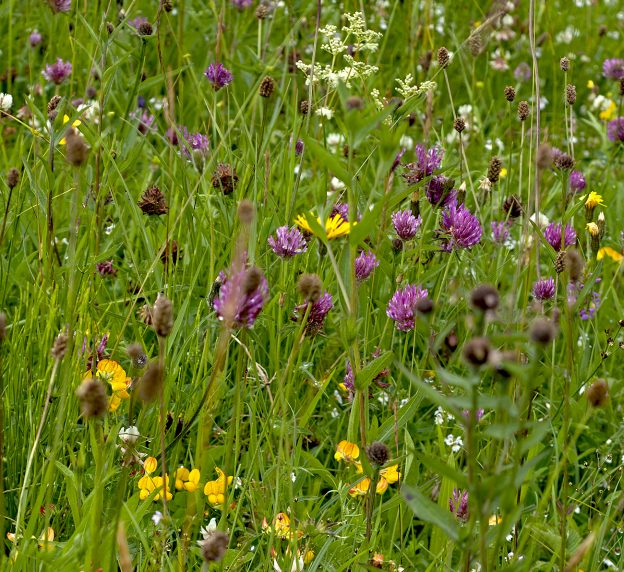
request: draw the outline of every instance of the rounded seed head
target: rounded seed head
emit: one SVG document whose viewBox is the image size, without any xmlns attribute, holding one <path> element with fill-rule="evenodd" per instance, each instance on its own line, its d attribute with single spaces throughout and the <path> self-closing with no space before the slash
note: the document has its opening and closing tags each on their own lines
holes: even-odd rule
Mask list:
<svg viewBox="0 0 624 572">
<path fill-rule="evenodd" d="M 299 108 L 300 112 L 304 115 L 308 114 L 310 110 L 310 105 L 308 100 L 301 100 Z"/>
<path fill-rule="evenodd" d="M 543 143 L 539 145 L 537 152 L 537 164 L 539 169 L 543 170 L 549 168 L 552 163 L 553 158 L 552 147 L 547 143 Z"/>
<path fill-rule="evenodd" d="M 519 199 L 516 195 L 511 195 L 506 198 L 503 204 L 503 211 L 511 218 L 519 218 L 522 214 L 522 206 Z"/>
<path fill-rule="evenodd" d="M 252 294 L 261 284 L 264 276 L 262 271 L 258 267 L 252 266 L 246 271 L 242 286 L 243 290 L 246 295 Z"/>
<path fill-rule="evenodd" d="M 416 301 L 415 308 L 418 313 L 425 315 L 431 313 L 433 310 L 433 302 L 430 298 L 426 297 L 427 298 L 420 298 Z"/>
<path fill-rule="evenodd" d="M 551 321 L 544 318 L 538 318 L 531 324 L 530 335 L 531 340 L 536 343 L 545 345 L 551 343 L 556 336 L 556 330 L 555 326 Z"/>
<path fill-rule="evenodd" d="M 138 26 L 138 31 L 139 35 L 144 36 L 151 36 L 153 33 L 153 27 L 151 23 L 147 22 L 143 22 Z"/>
<path fill-rule="evenodd" d="M 8 171 L 7 176 L 7 184 L 10 189 L 12 189 L 17 186 L 18 182 L 19 184 L 20 175 L 19 171 L 15 168 L 12 168 Z"/>
<path fill-rule="evenodd" d="M 594 381 L 587 390 L 586 394 L 589 402 L 593 407 L 603 407 L 607 402 L 609 397 L 608 384 L 605 379 L 599 378 Z"/>
<path fill-rule="evenodd" d="M 370 462 L 374 465 L 378 466 L 382 466 L 388 461 L 389 457 L 389 452 L 388 448 L 383 442 L 375 441 L 369 445 L 366 449 L 367 456 Z"/>
<path fill-rule="evenodd" d="M 460 133 L 464 131 L 466 126 L 465 121 L 462 117 L 457 117 L 454 121 L 454 128 L 456 132 Z"/>
<path fill-rule="evenodd" d="M 576 93 L 576 89 L 575 85 L 569 83 L 566 87 L 566 102 L 570 105 L 574 105 L 576 101 L 577 94 Z"/>
<path fill-rule="evenodd" d="M 305 301 L 313 303 L 320 299 L 322 292 L 322 283 L 320 277 L 315 274 L 302 274 L 297 285 L 298 290 Z"/>
<path fill-rule="evenodd" d="M 468 341 L 464 347 L 463 356 L 466 361 L 472 365 L 479 366 L 487 362 L 490 352 L 490 345 L 487 338 L 477 337 Z"/>
<path fill-rule="evenodd" d="M 61 360 L 65 354 L 67 349 L 68 340 L 68 336 L 64 333 L 60 333 L 55 340 L 52 347 L 51 352 L 52 357 L 56 360 Z"/>
<path fill-rule="evenodd" d="M 58 95 L 54 95 L 49 101 L 47 107 L 48 118 L 53 121 L 56 117 L 58 112 L 57 113 L 57 108 L 61 101 L 62 97 Z"/>
<path fill-rule="evenodd" d="M 569 71 L 570 64 L 570 60 L 566 57 L 562 57 L 560 60 L 560 66 L 561 70 L 565 72 Z"/>
<path fill-rule="evenodd" d="M 238 208 L 238 216 L 241 223 L 248 225 L 252 223 L 254 219 L 255 215 L 255 209 L 254 205 L 250 200 L 244 199 L 239 203 Z"/>
<path fill-rule="evenodd" d="M 500 174 L 502 170 L 502 161 L 497 157 L 495 156 L 491 158 L 488 168 L 487 177 L 492 184 L 494 184 L 499 181 Z"/>
<path fill-rule="evenodd" d="M 206 563 L 219 562 L 224 556 L 229 543 L 229 538 L 227 534 L 221 531 L 213 531 L 202 541 L 201 545 L 202 557 Z"/>
<path fill-rule="evenodd" d="M 438 56 L 438 64 L 439 64 L 441 68 L 446 68 L 448 66 L 449 60 L 450 58 L 449 53 L 446 47 L 440 47 L 438 51 L 437 58 Z"/>
<path fill-rule="evenodd" d="M 513 102 L 516 96 L 516 92 L 514 88 L 511 86 L 506 86 L 504 90 L 504 94 L 505 98 L 509 103 Z"/>
<path fill-rule="evenodd" d="M 574 249 L 569 249 L 571 250 L 566 251 L 565 259 L 565 268 L 569 273 L 570 279 L 574 282 L 578 281 L 582 277 L 584 265 L 583 259 L 582 258 L 578 251 Z"/>
<path fill-rule="evenodd" d="M 66 160 L 72 165 L 78 167 L 82 166 L 86 162 L 88 155 L 88 148 L 82 136 L 72 127 L 70 127 L 67 132 L 66 137 Z"/>
<path fill-rule="evenodd" d="M 173 313 L 173 306 L 171 301 L 164 295 L 159 295 L 154 305 L 152 313 L 152 324 L 158 336 L 162 337 L 166 337 L 170 334 L 174 324 Z"/>
<path fill-rule="evenodd" d="M 275 81 L 271 76 L 265 76 L 260 84 L 259 89 L 259 95 L 264 98 L 270 98 L 274 91 L 276 86 Z"/>
<path fill-rule="evenodd" d="M 521 101 L 518 105 L 518 112 L 517 110 L 518 117 L 521 121 L 525 121 L 528 118 L 530 111 L 529 105 L 527 101 Z"/>
<path fill-rule="evenodd" d="M 173 1 L 171 0 L 162 0 L 162 7 L 164 11 L 168 13 L 172 12 L 173 8 Z"/>
<path fill-rule="evenodd" d="M 138 382 L 137 389 L 139 397 L 143 402 L 151 402 L 159 396 L 163 387 L 164 373 L 159 361 L 155 360 L 150 363 L 145 373 Z"/>
<path fill-rule="evenodd" d="M 471 294 L 471 300 L 472 306 L 482 311 L 493 310 L 497 308 L 499 301 L 499 296 L 495 287 L 487 284 L 483 284 L 476 287 Z"/>
<path fill-rule="evenodd" d="M 95 378 L 86 378 L 76 390 L 76 394 L 80 402 L 82 416 L 88 419 L 101 417 L 106 414 L 108 407 L 108 400 L 103 383 Z"/>
<path fill-rule="evenodd" d="M 127 355 L 131 358 L 133 366 L 137 368 L 143 368 L 147 363 L 147 357 L 141 344 L 137 343 L 131 343 L 127 348 Z"/>
</svg>

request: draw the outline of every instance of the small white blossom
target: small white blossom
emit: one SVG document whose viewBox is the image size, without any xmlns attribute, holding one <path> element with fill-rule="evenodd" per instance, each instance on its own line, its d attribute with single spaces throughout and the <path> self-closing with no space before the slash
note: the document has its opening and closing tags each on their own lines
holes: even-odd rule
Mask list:
<svg viewBox="0 0 624 572">
<path fill-rule="evenodd" d="M 333 111 L 330 109 L 326 107 L 321 107 L 317 109 L 315 113 L 319 116 L 327 119 L 331 119 L 333 116 Z"/>
<path fill-rule="evenodd" d="M 12 106 L 13 102 L 13 98 L 12 95 L 0 92 L 0 111 L 8 112 Z"/>
</svg>

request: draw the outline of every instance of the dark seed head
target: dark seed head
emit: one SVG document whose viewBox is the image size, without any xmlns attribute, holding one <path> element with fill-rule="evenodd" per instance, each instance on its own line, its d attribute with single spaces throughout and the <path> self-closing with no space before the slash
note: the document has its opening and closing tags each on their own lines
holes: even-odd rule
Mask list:
<svg viewBox="0 0 624 572">
<path fill-rule="evenodd" d="M 424 315 L 431 313 L 433 310 L 433 301 L 429 298 L 421 298 L 416 301 L 415 307 L 416 311 Z"/>
<path fill-rule="evenodd" d="M 360 110 L 364 109 L 365 104 L 363 98 L 356 96 L 350 96 L 346 101 L 346 106 L 347 110 Z"/>
<path fill-rule="evenodd" d="M 143 22 L 138 26 L 138 31 L 139 35 L 144 36 L 151 36 L 153 33 L 153 27 L 151 23 L 147 22 Z"/>
<path fill-rule="evenodd" d="M 8 171 L 7 176 L 7 184 L 10 189 L 12 189 L 16 187 L 19 182 L 20 176 L 19 172 L 16 168 L 12 168 Z"/>
<path fill-rule="evenodd" d="M 221 561 L 223 559 L 229 543 L 229 538 L 227 534 L 221 531 L 213 531 L 202 541 L 201 545 L 202 557 L 206 563 L 217 562 Z"/>
<path fill-rule="evenodd" d="M 538 318 L 531 324 L 530 335 L 531 340 L 536 343 L 545 345 L 551 343 L 554 339 L 556 335 L 556 329 L 554 325 L 551 321 L 544 318 Z"/>
<path fill-rule="evenodd" d="M 566 252 L 565 263 L 566 270 L 569 272 L 570 280 L 575 282 L 581 279 L 583 272 L 584 267 L 584 263 L 583 259 L 577 250 L 571 249 Z"/>
<path fill-rule="evenodd" d="M 437 58 L 438 56 L 438 64 L 439 64 L 441 68 L 446 68 L 448 66 L 449 60 L 450 58 L 449 53 L 446 47 L 440 47 L 438 51 Z"/>
<path fill-rule="evenodd" d="M 314 303 L 322 296 L 322 283 L 320 277 L 315 274 L 302 274 L 298 282 L 297 288 L 303 299 L 307 302 Z"/>
<path fill-rule="evenodd" d="M 504 94 L 505 98 L 509 103 L 513 102 L 516 96 L 516 92 L 514 88 L 511 86 L 506 86 L 504 90 Z"/>
<path fill-rule="evenodd" d="M 459 133 L 463 132 L 466 126 L 465 121 L 462 117 L 457 117 L 454 121 L 454 127 L 455 131 Z"/>
<path fill-rule="evenodd" d="M 383 442 L 375 441 L 369 445 L 366 449 L 367 456 L 370 462 L 374 465 L 381 467 L 388 461 L 389 457 L 389 452 L 388 448 Z"/>
<path fill-rule="evenodd" d="M 571 156 L 564 152 L 560 153 L 557 153 L 554 158 L 553 162 L 555 167 L 563 171 L 569 171 L 574 167 L 575 163 L 574 159 Z"/>
<path fill-rule="evenodd" d="M 108 407 L 108 400 L 103 383 L 95 378 L 88 378 L 83 381 L 76 391 L 76 395 L 80 401 L 82 416 L 88 419 L 101 417 L 106 414 Z"/>
<path fill-rule="evenodd" d="M 133 366 L 140 369 L 144 367 L 147 363 L 148 359 L 141 344 L 137 343 L 131 343 L 127 348 L 127 355 L 131 358 Z"/>
<path fill-rule="evenodd" d="M 575 104 L 577 95 L 576 94 L 576 89 L 575 85 L 569 83 L 566 87 L 566 101 L 569 105 L 573 105 Z"/>
<path fill-rule="evenodd" d="M 56 117 L 58 112 L 57 113 L 57 108 L 62 99 L 62 97 L 58 95 L 54 95 L 49 101 L 47 107 L 48 118 L 53 121 Z"/>
<path fill-rule="evenodd" d="M 609 397 L 608 384 L 605 379 L 599 378 L 594 381 L 587 390 L 586 394 L 589 402 L 593 407 L 603 407 L 607 402 Z"/>
<path fill-rule="evenodd" d="M 276 86 L 275 81 L 271 76 L 265 76 L 261 82 L 259 88 L 259 95 L 264 98 L 270 98 L 274 91 Z"/>
<path fill-rule="evenodd" d="M 502 170 L 502 161 L 496 156 L 491 158 L 488 168 L 487 177 L 492 184 L 494 184 L 499 181 L 500 174 Z"/>
<path fill-rule="evenodd" d="M 170 334 L 174 324 L 173 311 L 173 306 L 171 301 L 166 296 L 159 294 L 153 308 L 152 315 L 152 324 L 155 331 L 159 337 L 166 337 Z"/>
<path fill-rule="evenodd" d="M 155 215 L 165 215 L 168 211 L 168 207 L 166 199 L 163 193 L 158 187 L 154 186 L 147 189 L 141 196 L 138 205 L 144 214 L 152 216 Z"/>
<path fill-rule="evenodd" d="M 483 311 L 493 310 L 498 307 L 499 299 L 498 293 L 495 287 L 487 284 L 483 284 L 476 287 L 471 293 L 471 302 L 473 307 Z"/>
<path fill-rule="evenodd" d="M 527 101 L 521 101 L 518 105 L 518 112 L 517 110 L 518 117 L 521 121 L 525 121 L 528 118 L 530 111 L 529 105 Z"/>
<path fill-rule="evenodd" d="M 137 386 L 138 395 L 141 400 L 145 402 L 151 402 L 159 396 L 163 386 L 164 377 L 164 373 L 159 361 L 155 360 L 150 363 L 144 375 L 140 379 Z"/>
<path fill-rule="evenodd" d="M 70 127 L 67 132 L 66 137 L 66 160 L 72 165 L 76 167 L 80 167 L 86 162 L 88 155 L 88 148 L 82 136 L 72 127 Z"/>
<path fill-rule="evenodd" d="M 552 147 L 547 143 L 543 143 L 539 145 L 537 152 L 537 165 L 539 169 L 543 170 L 548 168 L 552 165 L 553 157 Z"/>
<path fill-rule="evenodd" d="M 51 352 L 52 357 L 56 360 L 61 360 L 64 356 L 66 352 L 67 348 L 68 340 L 68 336 L 64 333 L 60 333 L 55 340 L 52 347 Z"/>
<path fill-rule="evenodd" d="M 511 195 L 506 198 L 503 204 L 503 211 L 507 214 L 509 218 L 514 219 L 520 217 L 522 214 L 522 206 L 519 199 L 516 195 Z"/>
<path fill-rule="evenodd" d="M 464 347 L 463 354 L 465 360 L 469 363 L 475 366 L 480 366 L 487 362 L 490 351 L 490 345 L 488 339 L 481 337 L 476 337 L 467 342 Z"/>
<path fill-rule="evenodd" d="M 219 163 L 212 177 L 212 186 L 216 189 L 221 189 L 224 195 L 230 195 L 235 189 L 239 178 L 234 168 L 230 164 Z"/>
<path fill-rule="evenodd" d="M 310 110 L 310 105 L 308 100 L 301 100 L 299 108 L 300 112 L 304 115 L 308 114 Z"/>
<path fill-rule="evenodd" d="M 562 57 L 560 60 L 560 66 L 561 70 L 565 72 L 569 71 L 570 63 L 569 59 L 566 57 Z"/>
</svg>

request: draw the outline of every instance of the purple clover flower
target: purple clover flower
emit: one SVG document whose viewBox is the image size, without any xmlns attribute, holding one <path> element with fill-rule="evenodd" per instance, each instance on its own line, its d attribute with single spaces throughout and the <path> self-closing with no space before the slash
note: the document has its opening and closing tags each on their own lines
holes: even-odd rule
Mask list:
<svg viewBox="0 0 624 572">
<path fill-rule="evenodd" d="M 610 79 L 619 80 L 624 78 L 624 60 L 619 58 L 612 58 L 604 61 L 603 64 L 603 74 L 606 78 Z"/>
<path fill-rule="evenodd" d="M 39 32 L 35 29 L 30 33 L 29 38 L 28 37 L 30 47 L 34 48 L 41 44 L 43 40 L 43 37 L 40 32 Z"/>
<path fill-rule="evenodd" d="M 509 239 L 510 233 L 511 221 L 491 221 L 491 227 L 492 237 L 495 243 L 503 244 Z"/>
<path fill-rule="evenodd" d="M 108 261 L 104 261 L 96 264 L 96 269 L 99 274 L 103 277 L 108 276 L 115 276 L 117 273 L 117 269 L 113 265 L 113 259 Z"/>
<path fill-rule="evenodd" d="M 222 63 L 211 63 L 205 71 L 204 74 L 213 86 L 216 92 L 217 91 L 233 82 L 233 75 Z"/>
<path fill-rule="evenodd" d="M 522 62 L 514 69 L 514 78 L 518 81 L 527 82 L 531 79 L 532 75 L 532 71 L 530 66 L 526 62 Z"/>
<path fill-rule="evenodd" d="M 256 268 L 246 268 L 244 261 L 242 265 L 233 265 L 227 273 L 219 273 L 222 283 L 218 294 L 213 303 L 219 319 L 226 321 L 229 326 L 237 328 L 243 327 L 252 328 L 269 295 L 267 280 L 262 272 Z"/>
<path fill-rule="evenodd" d="M 45 69 L 42 74 L 47 80 L 52 82 L 57 85 L 59 85 L 65 81 L 72 73 L 72 66 L 70 62 L 65 62 L 60 58 L 58 58 L 54 64 L 46 64 Z"/>
<path fill-rule="evenodd" d="M 617 142 L 624 142 L 624 117 L 618 117 L 607 124 L 607 134 L 610 141 Z"/>
<path fill-rule="evenodd" d="M 355 260 L 355 271 L 356 279 L 360 282 L 366 280 L 379 265 L 379 261 L 373 252 L 369 250 L 368 252 L 362 251 L 359 256 Z"/>
<path fill-rule="evenodd" d="M 455 199 L 443 213 L 441 221 L 441 230 L 440 234 L 444 237 L 443 240 L 442 249 L 449 252 L 456 248 L 469 248 L 475 245 L 480 241 L 482 234 L 482 228 L 478 219 L 466 208 L 464 204 L 458 205 Z"/>
<path fill-rule="evenodd" d="M 416 161 L 408 164 L 404 167 L 408 170 L 403 175 L 408 185 L 413 185 L 427 177 L 432 175 L 434 171 L 440 167 L 444 151 L 441 147 L 437 146 L 427 149 L 423 144 L 417 144 L 415 147 Z"/>
<path fill-rule="evenodd" d="M 453 184 L 453 180 L 443 175 L 438 175 L 432 177 L 427 183 L 425 187 L 425 194 L 430 203 L 434 206 L 446 206 L 456 198 L 457 192 L 452 188 Z"/>
<path fill-rule="evenodd" d="M 582 172 L 574 169 L 570 175 L 569 180 L 570 189 L 574 192 L 580 192 L 586 188 L 586 180 Z"/>
<path fill-rule="evenodd" d="M 467 522 L 469 519 L 469 511 L 468 507 L 469 495 L 468 491 L 462 491 L 455 488 L 453 491 L 452 495 L 449 499 L 449 509 L 452 514 L 454 514 L 457 519 L 463 522 Z"/>
<path fill-rule="evenodd" d="M 350 395 L 351 398 L 355 392 L 355 378 L 351 364 L 349 359 L 346 359 L 345 374 L 343 379 L 343 383 Z M 389 384 L 383 380 L 390 375 L 390 369 L 385 368 L 373 378 L 372 382 L 381 388 L 387 388 Z M 381 350 L 378 348 L 370 355 L 373 360 L 377 358 L 381 355 Z M 362 367 L 366 366 L 366 362 L 362 362 Z"/>
<path fill-rule="evenodd" d="M 480 408 L 478 408 L 475 413 L 475 418 L 478 424 L 479 420 L 480 421 L 484 414 L 484 409 Z M 467 422 L 470 418 L 470 411 L 469 409 L 465 409 L 462 411 L 462 415 Z"/>
<path fill-rule="evenodd" d="M 48 0 L 48 4 L 54 13 L 68 13 L 71 9 L 71 0 Z"/>
<path fill-rule="evenodd" d="M 409 284 L 404 288 L 396 291 L 388 303 L 386 310 L 386 315 L 397 323 L 395 325 L 398 330 L 406 332 L 414 329 L 415 321 L 416 304 L 419 300 L 428 296 L 428 291 L 416 285 Z"/>
<path fill-rule="evenodd" d="M 536 281 L 533 286 L 532 293 L 535 298 L 542 301 L 550 299 L 555 296 L 555 282 L 553 278 L 549 276 L 549 278 Z"/>
<path fill-rule="evenodd" d="M 307 244 L 303 235 L 297 227 L 282 226 L 277 229 L 275 235 L 268 238 L 268 243 L 275 254 L 282 258 L 290 258 L 307 250 Z"/>
<path fill-rule="evenodd" d="M 588 320 L 594 317 L 601 304 L 601 298 L 600 293 L 596 291 L 592 291 L 591 298 L 587 297 L 582 308 L 579 309 L 579 315 L 582 320 Z M 581 282 L 570 282 L 568 285 L 568 289 L 567 298 L 569 307 L 576 304 L 578 295 L 583 291 L 585 285 Z M 598 285 L 601 281 L 600 277 L 594 281 Z"/>
<path fill-rule="evenodd" d="M 330 214 L 330 218 L 332 218 L 338 214 L 343 220 L 348 221 L 349 219 L 349 204 L 341 202 L 334 203 L 334 205 Z"/>
<path fill-rule="evenodd" d="M 544 231 L 544 236 L 547 241 L 557 252 L 561 250 L 562 225 L 558 223 L 550 223 Z M 565 228 L 564 237 L 564 248 L 574 244 L 576 240 L 576 233 L 573 227 L 568 223 Z"/>
<path fill-rule="evenodd" d="M 181 131 L 184 139 L 181 143 L 180 147 L 184 156 L 190 159 L 197 154 L 202 158 L 209 154 L 209 140 L 207 136 L 200 133 L 189 133 L 186 127 L 182 127 Z"/>
<path fill-rule="evenodd" d="M 392 223 L 396 232 L 400 239 L 404 241 L 411 240 L 416 234 L 421 224 L 422 220 L 420 216 L 415 217 L 410 210 L 405 210 L 401 211 L 398 211 L 392 214 Z"/>
<path fill-rule="evenodd" d="M 146 135 L 148 132 L 157 130 L 154 124 L 156 118 L 146 110 L 144 108 L 141 112 L 140 109 L 130 114 L 131 118 L 138 120 L 137 127 L 138 131 L 143 135 Z"/>
<path fill-rule="evenodd" d="M 252 0 L 231 0 L 231 4 L 237 8 L 240 9 L 244 9 L 250 7 L 252 4 Z"/>
<path fill-rule="evenodd" d="M 312 303 L 305 328 L 306 335 L 314 335 L 322 329 L 326 316 L 333 307 L 333 297 L 326 291 L 318 300 Z M 300 319 L 304 317 L 308 305 L 305 303 L 295 307 L 294 312 L 296 319 Z"/>
</svg>

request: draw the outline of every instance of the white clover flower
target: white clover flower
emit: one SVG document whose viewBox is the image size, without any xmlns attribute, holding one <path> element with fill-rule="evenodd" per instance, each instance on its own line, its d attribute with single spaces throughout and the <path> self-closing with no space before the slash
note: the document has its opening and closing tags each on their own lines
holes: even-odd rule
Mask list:
<svg viewBox="0 0 624 572">
<path fill-rule="evenodd" d="M 0 92 L 0 111 L 8 112 L 9 111 L 13 104 L 13 99 L 12 95 L 5 93 Z"/>
<path fill-rule="evenodd" d="M 326 107 L 321 107 L 316 110 L 315 114 L 321 117 L 328 119 L 332 119 L 333 115 L 333 111 L 330 109 Z"/>
<path fill-rule="evenodd" d="M 337 133 L 329 133 L 326 138 L 326 143 L 328 147 L 336 148 L 344 144 L 344 135 Z"/>
<path fill-rule="evenodd" d="M 399 145 L 408 149 L 408 150 L 412 150 L 414 146 L 414 141 L 411 137 L 407 135 L 403 135 L 399 141 Z"/>
<path fill-rule="evenodd" d="M 548 217 L 541 212 L 539 214 L 539 218 L 537 217 L 537 213 L 535 213 L 530 217 L 530 221 L 531 221 L 536 224 L 539 228 L 543 230 L 544 229 L 550 224 Z"/>
<path fill-rule="evenodd" d="M 154 511 L 156 512 L 152 515 L 151 519 L 154 524 L 154 525 L 158 526 L 161 521 L 163 517 L 163 514 L 159 511 Z"/>
<path fill-rule="evenodd" d="M 123 442 L 128 445 L 135 445 L 140 436 L 137 426 L 130 426 L 127 428 L 122 427 L 119 432 L 118 436 L 121 440 Z"/>
<path fill-rule="evenodd" d="M 332 177 L 330 184 L 333 190 L 338 191 L 345 189 L 346 185 L 344 185 L 346 184 L 336 177 Z"/>
</svg>

